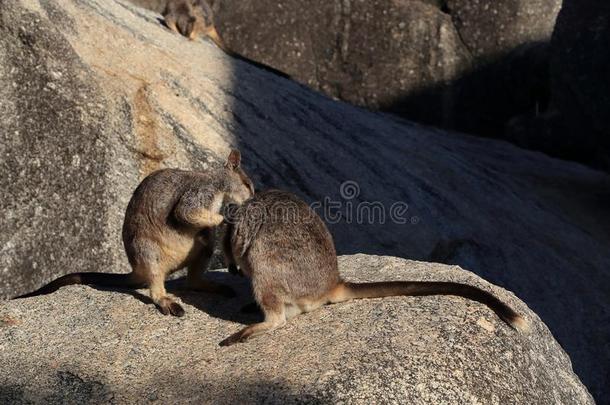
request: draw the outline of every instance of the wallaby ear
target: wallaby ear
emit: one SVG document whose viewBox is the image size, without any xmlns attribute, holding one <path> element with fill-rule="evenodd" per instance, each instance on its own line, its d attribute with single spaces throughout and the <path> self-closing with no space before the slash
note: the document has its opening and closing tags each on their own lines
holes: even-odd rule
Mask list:
<svg viewBox="0 0 610 405">
<path fill-rule="evenodd" d="M 230 169 L 234 170 L 240 167 L 241 161 L 241 154 L 238 150 L 234 149 L 232 149 L 229 155 L 225 166 Z"/>
</svg>

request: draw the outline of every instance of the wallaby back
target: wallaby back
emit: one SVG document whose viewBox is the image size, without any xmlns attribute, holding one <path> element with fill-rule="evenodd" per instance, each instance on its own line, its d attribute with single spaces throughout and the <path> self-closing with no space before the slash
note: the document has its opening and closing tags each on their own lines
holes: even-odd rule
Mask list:
<svg viewBox="0 0 610 405">
<path fill-rule="evenodd" d="M 220 345 L 229 345 L 243 341 L 283 325 L 289 317 L 302 312 L 308 312 L 325 304 L 342 302 L 354 299 L 396 296 L 456 295 L 480 302 L 486 305 L 513 328 L 522 330 L 527 328 L 527 322 L 517 313 L 490 293 L 474 286 L 451 282 L 439 282 L 399 281 L 364 283 L 347 283 L 342 281 L 339 274 L 335 249 L 331 235 L 321 218 L 304 202 L 294 195 L 283 191 L 272 190 L 259 193 L 249 200 L 231 216 L 230 235 L 231 254 L 243 273 L 251 277 L 255 299 L 265 314 L 265 321 L 245 328 L 222 341 Z"/>
</svg>

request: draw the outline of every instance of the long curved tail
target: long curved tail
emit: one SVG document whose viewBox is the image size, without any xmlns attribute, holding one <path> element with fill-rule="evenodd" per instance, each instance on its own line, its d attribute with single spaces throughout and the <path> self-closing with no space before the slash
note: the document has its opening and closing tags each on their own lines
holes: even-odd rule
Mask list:
<svg viewBox="0 0 610 405">
<path fill-rule="evenodd" d="M 328 298 L 331 303 L 337 303 L 359 298 L 374 298 L 394 296 L 416 296 L 439 295 L 450 295 L 459 296 L 485 304 L 497 314 L 502 320 L 515 329 L 522 331 L 529 329 L 527 321 L 520 315 L 493 295 L 476 287 L 464 284 L 449 282 L 406 282 L 396 281 L 394 282 L 352 283 L 342 283 L 332 290 Z"/>
<path fill-rule="evenodd" d="M 145 285 L 142 281 L 136 278 L 133 273 L 122 274 L 110 273 L 88 272 L 73 273 L 57 278 L 39 289 L 29 293 L 13 298 L 14 299 L 26 298 L 36 296 L 49 294 L 54 292 L 63 286 L 79 284 L 88 285 L 94 285 L 102 287 L 114 287 L 135 288 Z"/>
</svg>

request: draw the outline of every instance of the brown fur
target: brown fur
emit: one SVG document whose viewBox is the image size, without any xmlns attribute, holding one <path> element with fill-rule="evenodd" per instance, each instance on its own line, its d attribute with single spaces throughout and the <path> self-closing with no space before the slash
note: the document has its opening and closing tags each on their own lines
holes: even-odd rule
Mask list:
<svg viewBox="0 0 610 405">
<path fill-rule="evenodd" d="M 283 326 L 287 319 L 304 312 L 309 312 L 325 304 L 343 302 L 351 299 L 396 296 L 447 294 L 462 296 L 486 304 L 511 326 L 521 328 L 525 326 L 524 319 L 490 293 L 469 285 L 447 282 L 405 282 L 349 283 L 342 281 L 339 274 L 336 253 L 332 237 L 320 217 L 304 202 L 290 193 L 274 190 L 258 194 L 246 202 L 228 218 L 229 225 L 227 237 L 231 242 L 224 245 L 231 249 L 226 254 L 239 265 L 243 273 L 251 278 L 255 300 L 266 315 L 264 322 L 248 326 L 219 343 L 224 346 L 240 342 Z"/>
<path fill-rule="evenodd" d="M 196 39 L 200 36 L 208 36 L 222 49 L 226 48 L 217 33 L 215 27 L 212 10 L 205 0 L 169 0 L 165 8 L 162 13 L 166 24 L 170 29 L 192 40 Z"/>
<path fill-rule="evenodd" d="M 193 40 L 201 36 L 208 37 L 222 49 L 230 53 L 216 31 L 213 11 L 208 1 L 204 0 L 129 0 L 134 4 L 161 14 L 164 19 L 165 25 L 171 30 Z"/>
<path fill-rule="evenodd" d="M 184 267 L 188 269 L 187 280 L 190 288 L 202 291 L 233 295 L 231 288 L 203 280 L 201 276 L 206 269 L 213 251 L 214 229 L 224 221 L 219 212 L 225 200 L 239 204 L 254 194 L 253 184 L 240 166 L 241 158 L 239 152 L 234 150 L 230 154 L 224 167 L 207 172 L 199 172 L 174 169 L 165 169 L 154 172 L 143 180 L 134 192 L 126 210 L 122 233 L 124 247 L 133 272 L 127 274 L 87 273 L 73 273 L 55 280 L 38 290 L 17 298 L 21 298 L 50 293 L 65 285 L 74 284 L 90 284 L 117 287 L 131 287 L 148 286 L 152 300 L 164 314 L 183 315 L 185 311 L 166 292 L 164 284 L 167 275 Z"/>
</svg>

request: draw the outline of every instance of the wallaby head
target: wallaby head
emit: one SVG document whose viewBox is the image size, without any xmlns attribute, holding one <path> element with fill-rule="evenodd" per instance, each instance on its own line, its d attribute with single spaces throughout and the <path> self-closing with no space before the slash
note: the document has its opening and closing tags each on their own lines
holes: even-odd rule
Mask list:
<svg viewBox="0 0 610 405">
<path fill-rule="evenodd" d="M 254 187 L 253 183 L 241 167 L 241 153 L 237 150 L 232 150 L 230 153 L 224 166 L 225 175 L 228 180 L 227 186 L 228 185 L 225 197 L 225 202 L 230 203 L 241 204 L 246 200 L 254 195 Z"/>
<path fill-rule="evenodd" d="M 213 12 L 205 0 L 170 0 L 162 13 L 164 17 L 166 25 L 171 29 L 180 33 L 190 39 L 196 39 L 198 35 L 206 35 L 215 34 L 214 22 L 213 17 Z"/>
</svg>

